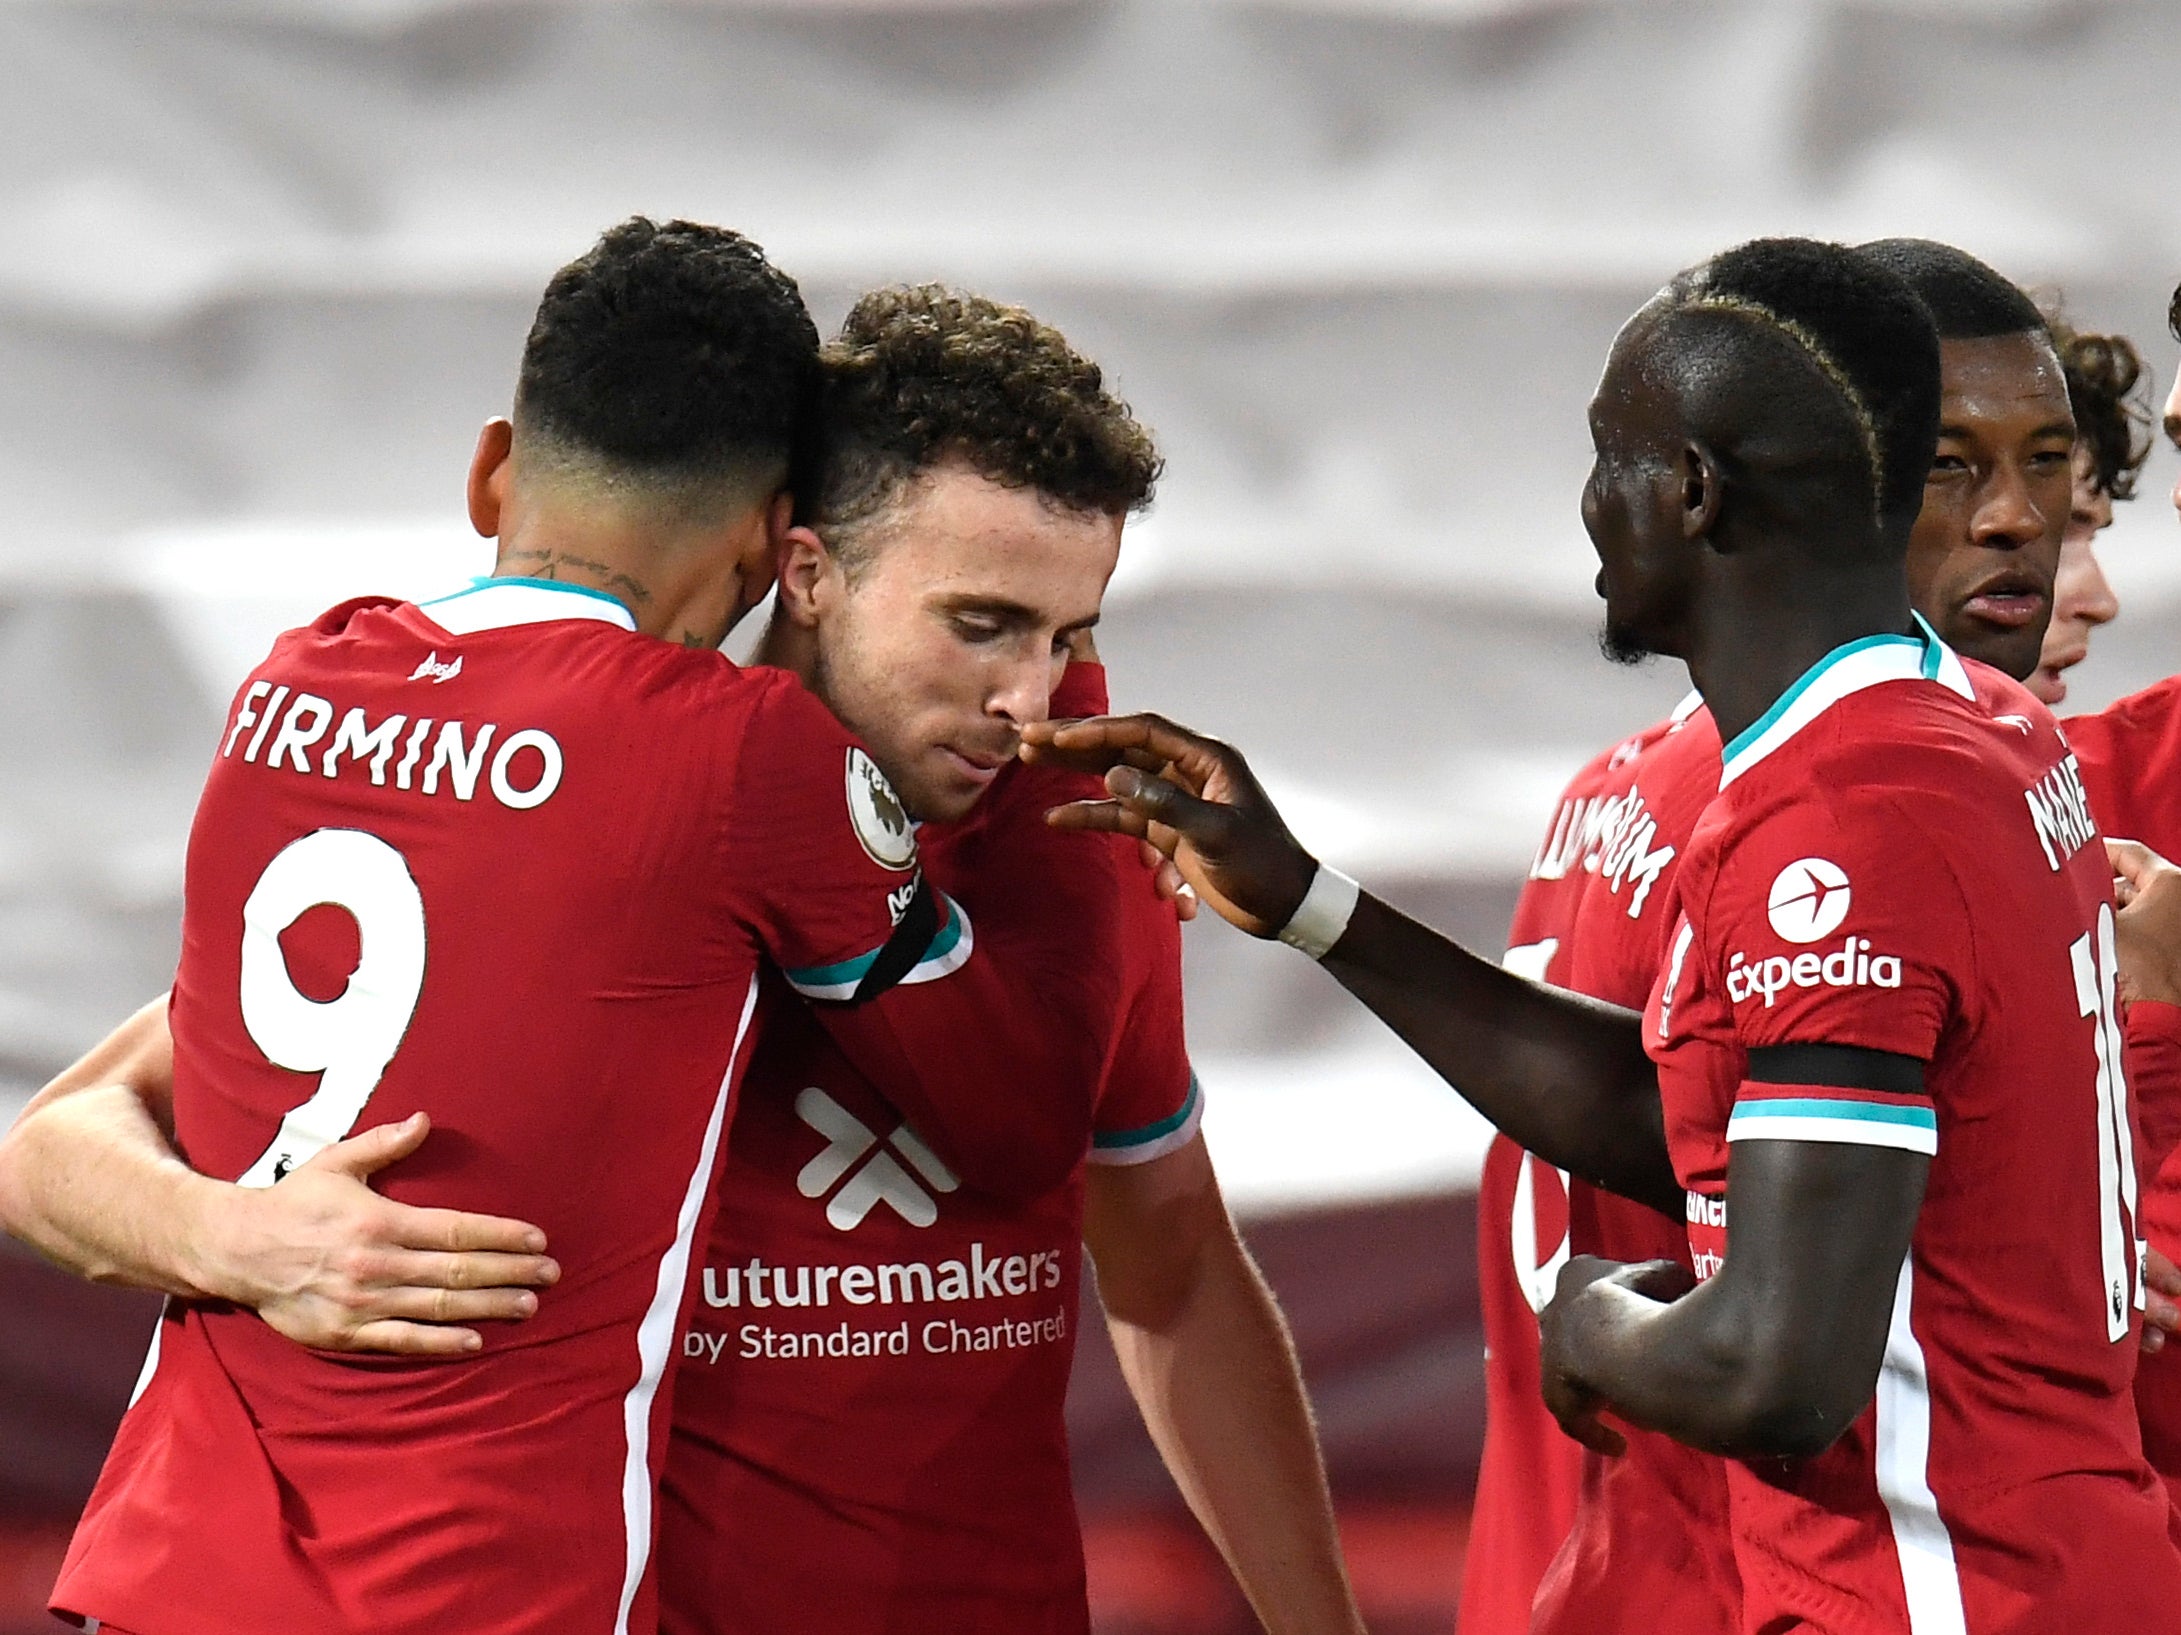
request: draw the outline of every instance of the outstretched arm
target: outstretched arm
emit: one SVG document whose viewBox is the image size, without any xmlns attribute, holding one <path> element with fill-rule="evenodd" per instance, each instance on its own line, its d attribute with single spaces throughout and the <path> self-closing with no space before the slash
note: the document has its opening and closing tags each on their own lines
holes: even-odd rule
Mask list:
<svg viewBox="0 0 2181 1635">
<path fill-rule="evenodd" d="M 1668 1160 L 1654 1069 L 1645 1055 L 1636 1014 L 1515 977 L 1364 892 L 1322 960 L 1329 971 L 1495 1125 L 1525 1148 L 1589 1181 L 1674 1214 L 1683 1196 Z M 1262 938 L 1282 934 L 1311 890 L 1321 865 L 1295 841 L 1238 751 L 1154 715 L 1035 725 L 1024 731 L 1027 758 L 1104 771 L 1110 799 L 1062 806 L 1050 818 L 1061 827 L 1115 831 L 1145 838 L 1172 859 L 1201 899 L 1238 927 Z"/>
<path fill-rule="evenodd" d="M 325 1349 L 423 1355 L 462 1354 L 483 1343 L 470 1323 L 519 1319 L 535 1312 L 535 1293 L 559 1275 L 537 1228 L 502 1218 L 402 1205 L 379 1196 L 367 1185 L 372 1174 L 414 1151 L 430 1131 L 425 1115 L 370 1129 L 326 1149 L 271 1188 L 245 1188 L 201 1176 L 185 1163 L 172 1145 L 173 1050 L 164 996 L 139 1012 L 40 1092 L 0 1143 L 0 1227 L 87 1279 L 251 1307 L 273 1328 L 302 1344 Z"/>
<path fill-rule="evenodd" d="M 1654 1067 L 1642 1049 L 1638 1014 L 1515 976 L 1363 892 L 1347 931 L 1322 960 L 1327 969 L 1451 1085 L 1523 1148 L 1597 1185 L 1676 1216 L 1684 1197 L 1669 1161 Z"/>
<path fill-rule="evenodd" d="M 1347 1583 L 1316 1436 L 1292 1344 L 1275 1302 L 1230 1221 L 1201 1136 L 1175 1152 L 1139 1165 L 1091 1167 L 1084 1229 L 1116 1354 L 1151 1435 L 1192 1510 L 1220 1550 L 1266 1629 L 1276 1635 L 1322 1632 L 1359 1635 L 1364 1627 Z"/>
</svg>

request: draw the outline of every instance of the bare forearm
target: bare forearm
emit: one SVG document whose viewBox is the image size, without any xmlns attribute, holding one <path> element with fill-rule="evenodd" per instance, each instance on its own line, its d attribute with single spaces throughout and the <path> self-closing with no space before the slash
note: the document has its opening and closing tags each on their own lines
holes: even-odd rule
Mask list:
<svg viewBox="0 0 2181 1635">
<path fill-rule="evenodd" d="M 1223 1555 L 1266 1629 L 1275 1633 L 1362 1630 L 1362 1624 L 1346 1580 L 1315 1432 L 1289 1335 L 1267 1288 L 1239 1244 L 1228 1234 L 1225 1245 L 1205 1252 L 1201 1273 L 1166 1320 L 1153 1327 L 1109 1315 L 1109 1326 L 1122 1369 L 1155 1442 L 1190 1507 Z"/>
<path fill-rule="evenodd" d="M 1621 1419 L 1712 1453 L 1762 1455 L 1787 1451 L 1786 1444 L 1829 1435 L 1814 1415 L 1803 1425 L 1784 1425 L 1756 1379 L 1752 1345 L 1756 1340 L 1721 1302 L 1716 1284 L 1668 1305 L 1629 1290 L 1601 1284 L 1584 1295 L 1581 1339 L 1571 1347 L 1582 1359 L 1574 1381 L 1603 1399 Z"/>
<path fill-rule="evenodd" d="M 0 1226 L 74 1273 L 96 1281 L 196 1297 L 220 1297 L 224 1291 L 204 1286 L 211 1275 L 199 1252 L 193 1225 L 219 1185 L 193 1173 L 178 1157 L 143 1101 L 123 1084 L 101 1084 L 33 1106 L 0 1146 Z"/>
<path fill-rule="evenodd" d="M 247 1188 L 197 1175 L 172 1146 L 173 1046 L 163 999 L 144 1008 L 41 1091 L 0 1144 L 0 1226 L 85 1278 L 251 1307 L 272 1328 L 300 1344 L 337 1350 L 456 1356 L 477 1350 L 483 1339 L 468 1323 L 526 1318 L 537 1309 L 536 1293 L 559 1277 L 540 1230 L 517 1220 L 398 1204 L 371 1192 L 369 1177 L 414 1152 L 431 1130 L 424 1114 L 368 1128 L 310 1158 L 273 1188 Z"/>
<path fill-rule="evenodd" d="M 1655 1073 L 1642 1048 L 1639 1017 L 1630 1012 L 1522 979 L 1478 957 L 1365 893 L 1346 932 L 1322 961 L 1328 970 L 1497 1127 L 1531 1152 L 1600 1186 L 1673 1214 L 1682 1204 L 1667 1152 Z"/>
<path fill-rule="evenodd" d="M 1682 1207 L 1666 1150 L 1655 1073 L 1644 1055 L 1639 1016 L 1525 982 L 1407 918 L 1367 893 L 1351 900 L 1345 891 L 1317 900 L 1330 921 L 1312 921 L 1303 940 L 1315 949 L 1338 934 L 1322 960 L 1333 975 L 1494 1124 L 1529 1150 L 1597 1184 L 1672 1214 Z M 1154 715 L 1027 725 L 1022 738 L 1027 759 L 1104 772 L 1108 800 L 1076 801 L 1047 815 L 1057 827 L 1124 833 L 1146 838 L 1168 855 L 1205 903 L 1240 929 L 1260 937 L 1295 934 L 1295 918 L 1333 878 L 1296 841 L 1237 751 Z"/>
<path fill-rule="evenodd" d="M 1559 1295 L 1544 1312 L 1541 1344 L 1548 1404 L 1581 1397 L 1602 1401 L 1623 1418 L 1703 1449 L 1751 1456 L 1806 1457 L 1827 1447 L 1868 1403 L 1884 1356 L 1900 1271 L 1921 1202 L 1929 1159 L 1915 1152 L 1859 1144 L 1750 1139 L 1734 1143 L 1728 1162 L 1733 1238 L 1720 1270 L 1701 1286 L 1666 1304 L 1655 1298 L 1687 1286 L 1688 1272 L 1664 1261 L 1622 1270 L 1580 1256 L 1561 1270 Z"/>
</svg>

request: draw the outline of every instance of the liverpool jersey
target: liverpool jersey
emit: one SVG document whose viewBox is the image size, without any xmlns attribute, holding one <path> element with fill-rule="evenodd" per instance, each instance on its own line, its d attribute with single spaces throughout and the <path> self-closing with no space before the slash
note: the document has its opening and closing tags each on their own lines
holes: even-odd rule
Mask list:
<svg viewBox="0 0 2181 1635">
<path fill-rule="evenodd" d="M 1555 1424 L 1540 1394 L 1537 1317 L 1570 1253 L 1631 1261 L 1688 1257 L 1681 1226 L 1640 1205 L 1590 1187 L 1495 1136 L 1480 1187 L 1479 1274 L 1487 1344 L 1487 1433 L 1461 1600 L 1463 1635 L 1486 1632 L 1732 1629 L 1736 1608 L 1721 1462 L 1653 1433 L 1630 1429 L 1628 1453 L 1614 1461 L 1587 1454 Z M 1656 977 L 1672 922 L 1673 877 L 1696 819 L 1717 787 L 1719 741 L 1694 695 L 1668 719 L 1601 754 L 1578 774 L 1561 798 L 1515 911 L 1506 963 L 1519 973 L 1633 1009 L 1641 1007 Z"/>
<path fill-rule="evenodd" d="M 529 1322 L 489 1329 L 480 1354 L 433 1361 L 319 1355 L 292 1345 L 245 1310 L 173 1301 L 55 1591 L 56 1607 L 151 1635 L 313 1631 L 612 1633 L 647 1628 L 652 1505 L 689 1256 L 702 1237 L 714 1157 L 759 1006 L 761 961 L 851 984 L 827 1013 L 846 1048 L 879 1065 L 928 1063 L 934 1029 L 953 1038 L 998 995 L 950 997 L 977 967 L 972 922 L 922 881 L 913 830 L 870 759 L 793 679 L 640 636 L 619 601 L 564 585 L 497 578 L 430 605 L 351 603 L 279 641 L 229 711 L 191 834 L 180 964 L 172 998 L 177 1146 L 200 1172 L 262 1186 L 354 1130 L 429 1110 L 435 1129 L 422 1150 L 378 1178 L 389 1197 L 529 1219 L 544 1227 L 563 1273 Z M 1065 1009 L 1025 1071 L 1072 1071 L 1064 1053 L 1082 1038 Z M 924 1113 L 921 1078 L 904 1070 L 900 1094 Z M 980 1039 L 1033 1037 L 1003 1022 Z"/>
<path fill-rule="evenodd" d="M 2139 840 L 2168 858 L 2181 858 L 2181 678 L 2169 678 L 2094 715 L 2071 718 L 2062 725 L 2078 760 L 2093 814 L 2103 834 Z M 2143 1001 L 2128 1008 L 2125 1024 L 2127 1076 L 2138 1110 L 2143 1159 L 2142 1206 L 2146 1237 L 2169 1258 L 2181 1259 L 2181 1055 L 2181 1007 Z M 2171 1344 L 2142 1360 L 2135 1389 L 2147 1457 L 2176 1493 L 2181 1495 L 2181 1346 Z"/>
<path fill-rule="evenodd" d="M 1079 1310 L 1083 1169 L 1036 1197 L 1001 1197 L 960 1180 L 875 1080 L 857 1072 L 809 1016 L 790 1008 L 765 1021 L 729 1138 L 722 1199 L 685 1326 L 661 1519 L 662 1618 L 667 1635 L 765 1635 L 801 1627 L 841 1635 L 1084 1635 L 1088 1613 L 1063 1414 Z M 1047 807 L 1096 790 L 1091 780 L 1018 765 L 1005 769 L 965 822 L 921 830 L 926 869 L 968 909 L 985 949 L 1038 938 L 1078 968 L 1117 958 L 1126 977 L 1111 1021 L 1111 1049 L 1076 1137 L 1088 1163 L 1145 1162 L 1194 1139 L 1200 1106 L 1183 1044 L 1177 919 L 1126 842 L 1099 843 L 1097 885 L 1118 900 L 1117 939 L 1102 947 L 1054 893 L 1055 876 L 1085 871 L 1092 848 L 1044 826 Z M 1055 1094 L 1052 1084 L 961 1071 L 945 1087 L 968 1110 Z M 1100 713 L 1106 706 L 1098 670 L 1075 665 L 1054 698 L 1055 713 Z"/>
<path fill-rule="evenodd" d="M 1736 1140 L 1804 1140 L 1889 1146 L 1930 1155 L 1929 1181 L 1895 1290 L 1892 1324 L 1873 1401 L 1831 1449 L 1809 1460 L 1728 1465 L 1745 1629 L 2033 1635 L 2163 1625 L 2181 1588 L 2166 1495 L 2143 1460 L 2131 1402 L 2140 1297 L 2132 1136 L 2114 1000 L 2113 925 L 2106 868 L 2076 766 L 2048 713 L 2013 681 L 1960 660 L 1923 626 L 1915 637 L 1870 637 L 1835 650 L 1724 751 L 1721 792 L 1699 823 L 1678 883 L 1681 919 L 1646 1020 L 1699 1276 L 1733 1253 L 1726 1155 Z M 1928 1064 L 1916 1094 L 1752 1081 L 1748 1051 L 1793 1043 L 1893 1052 Z"/>
</svg>

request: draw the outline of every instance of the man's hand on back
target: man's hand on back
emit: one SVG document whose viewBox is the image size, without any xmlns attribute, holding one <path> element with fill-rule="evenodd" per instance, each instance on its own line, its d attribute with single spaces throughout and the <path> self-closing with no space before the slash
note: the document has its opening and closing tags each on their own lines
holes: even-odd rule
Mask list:
<svg viewBox="0 0 2181 1635">
<path fill-rule="evenodd" d="M 1024 757 L 1103 773 L 1112 800 L 1075 802 L 1048 815 L 1056 826 L 1130 834 L 1147 841 L 1170 859 L 1201 900 L 1252 936 L 1271 937 L 1287 924 L 1310 887 L 1318 864 L 1295 840 L 1237 750 L 1152 714 L 1030 724 L 1023 732 Z"/>
<path fill-rule="evenodd" d="M 458 1356 L 480 1348 L 482 1337 L 464 1324 L 525 1318 L 537 1309 L 535 1293 L 559 1277 L 540 1230 L 518 1220 L 400 1204 L 371 1190 L 370 1177 L 419 1148 L 431 1129 L 424 1114 L 369 1129 L 325 1149 L 271 1188 L 247 1188 L 192 1172 L 176 1151 L 172 1131 L 173 1050 L 165 996 L 144 1007 L 40 1091 L 0 1142 L 0 1226 L 77 1275 L 106 1283 L 247 1307 L 290 1340 L 321 1349 L 426 1356 Z"/>
<path fill-rule="evenodd" d="M 207 1220 L 199 1249 L 207 1289 L 255 1310 L 269 1326 L 299 1344 L 327 1350 L 421 1356 L 459 1355 L 479 1349 L 483 1338 L 466 1324 L 527 1319 L 538 1307 L 534 1289 L 550 1286 L 559 1276 L 540 1229 L 519 1221 L 449 1210 L 411 1207 L 383 1197 L 367 1184 L 377 1171 L 416 1150 L 430 1130 L 427 1116 L 420 1112 L 397 1124 L 378 1126 L 327 1148 L 270 1188 L 226 1190 Z"/>
</svg>

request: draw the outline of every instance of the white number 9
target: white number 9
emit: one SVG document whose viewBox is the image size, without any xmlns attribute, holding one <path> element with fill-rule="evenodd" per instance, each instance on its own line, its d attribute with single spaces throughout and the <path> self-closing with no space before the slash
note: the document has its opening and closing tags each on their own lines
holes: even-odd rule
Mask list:
<svg viewBox="0 0 2181 1635">
<path fill-rule="evenodd" d="M 285 1115 L 273 1142 L 240 1178 L 241 1186 L 266 1186 L 351 1132 L 405 1034 L 420 996 L 425 966 L 425 920 L 422 896 L 400 853 L 379 838 L 357 830 L 321 829 L 290 844 L 270 862 L 244 906 L 240 983 L 241 1015 L 251 1039 L 273 1064 L 293 1071 L 323 1075 L 315 1094 Z M 361 957 L 344 993 L 330 1002 L 314 1001 L 296 988 L 278 938 L 307 911 L 319 905 L 335 905 L 355 916 Z"/>
</svg>

